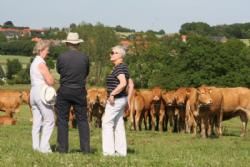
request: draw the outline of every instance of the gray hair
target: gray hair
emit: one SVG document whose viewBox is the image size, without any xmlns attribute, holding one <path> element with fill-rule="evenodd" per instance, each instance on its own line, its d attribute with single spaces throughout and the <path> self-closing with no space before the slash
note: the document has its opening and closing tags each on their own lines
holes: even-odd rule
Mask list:
<svg viewBox="0 0 250 167">
<path fill-rule="evenodd" d="M 33 51 L 33 55 L 34 53 L 35 55 L 40 54 L 38 53 L 46 48 L 50 47 L 50 41 L 48 40 L 41 40 L 39 41 L 38 41 L 34 47 Z"/>
<path fill-rule="evenodd" d="M 126 54 L 126 52 L 124 48 L 125 47 L 123 47 L 119 45 L 112 47 L 112 51 L 117 52 L 124 58 Z"/>
</svg>

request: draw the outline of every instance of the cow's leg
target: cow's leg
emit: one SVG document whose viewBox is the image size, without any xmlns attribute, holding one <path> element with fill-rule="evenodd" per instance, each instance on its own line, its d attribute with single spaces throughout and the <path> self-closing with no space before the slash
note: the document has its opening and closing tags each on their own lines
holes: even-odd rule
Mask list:
<svg viewBox="0 0 250 167">
<path fill-rule="evenodd" d="M 148 130 L 147 126 L 148 112 L 150 111 L 146 110 L 145 111 L 143 115 L 144 117 L 144 124 L 145 130 Z"/>
<path fill-rule="evenodd" d="M 206 122 L 205 124 L 207 118 L 204 118 L 207 116 L 203 115 L 205 116 L 201 118 L 201 136 L 202 138 L 206 138 L 206 125 L 205 127 Z"/>
<path fill-rule="evenodd" d="M 245 112 L 240 112 L 240 118 L 242 123 L 242 127 L 240 136 L 243 137 L 246 135 L 247 130 L 247 126 L 248 120 L 247 116 Z"/>
<path fill-rule="evenodd" d="M 162 133 L 163 132 L 164 124 L 165 114 L 165 110 L 160 110 L 159 121 L 159 129 Z"/>
<path fill-rule="evenodd" d="M 155 118 L 154 111 L 152 110 L 150 111 L 151 119 L 151 130 L 154 131 L 155 131 Z"/>
<path fill-rule="evenodd" d="M 191 120 L 190 116 L 191 118 L 190 111 L 191 113 L 190 108 L 189 102 L 187 102 L 186 107 L 185 116 L 184 121 L 185 119 L 185 131 L 186 133 L 190 133 L 190 127 L 191 129 L 190 123 L 190 118 Z"/>
<path fill-rule="evenodd" d="M 11 118 L 13 118 L 13 114 L 12 110 L 6 110 L 6 115 Z"/>
<path fill-rule="evenodd" d="M 142 111 L 136 111 L 135 120 L 135 129 L 137 130 L 141 130 L 140 122 L 141 118 L 141 115 Z"/>
<path fill-rule="evenodd" d="M 172 110 L 168 115 L 169 124 L 170 130 L 167 131 L 172 132 L 174 131 L 174 116 Z"/>
<path fill-rule="evenodd" d="M 136 130 L 135 121 L 133 120 L 135 120 L 134 116 L 135 118 L 134 112 L 135 112 L 131 107 L 130 112 L 130 124 L 131 122 L 130 126 L 130 130 Z"/>
</svg>

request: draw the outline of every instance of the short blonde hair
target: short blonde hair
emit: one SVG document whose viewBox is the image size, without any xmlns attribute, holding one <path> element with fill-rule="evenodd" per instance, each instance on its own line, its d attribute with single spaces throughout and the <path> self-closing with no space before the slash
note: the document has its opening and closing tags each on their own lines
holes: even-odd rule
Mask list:
<svg viewBox="0 0 250 167">
<path fill-rule="evenodd" d="M 123 58 L 125 57 L 126 53 L 125 49 L 123 49 L 125 48 L 119 45 L 112 47 L 112 51 L 119 53 Z"/>
<path fill-rule="evenodd" d="M 33 54 L 38 55 L 36 54 L 40 54 L 38 53 L 46 48 L 49 48 L 50 46 L 50 41 L 48 40 L 41 40 L 37 42 L 33 49 Z"/>
</svg>

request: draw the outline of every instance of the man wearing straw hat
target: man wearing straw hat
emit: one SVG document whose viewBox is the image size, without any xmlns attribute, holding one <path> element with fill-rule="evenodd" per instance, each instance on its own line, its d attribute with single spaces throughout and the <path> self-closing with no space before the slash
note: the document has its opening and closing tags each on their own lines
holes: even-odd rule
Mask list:
<svg viewBox="0 0 250 167">
<path fill-rule="evenodd" d="M 79 51 L 78 50 L 79 45 L 84 41 L 79 38 L 78 33 L 68 32 L 67 39 L 62 41 L 64 43 L 68 46 L 68 50 L 60 55 L 57 60 L 57 71 L 60 75 L 60 86 L 58 90 L 58 94 L 56 102 L 56 106 L 58 118 L 58 123 L 57 140 L 58 144 L 57 151 L 61 153 L 68 153 L 68 130 L 69 110 L 72 105 L 74 109 L 78 126 L 80 141 L 80 150 L 84 153 L 90 153 L 90 142 L 89 127 L 87 119 L 87 105 L 86 96 L 87 94 L 85 86 L 86 82 L 86 78 L 89 73 L 89 60 L 87 56 Z"/>
</svg>

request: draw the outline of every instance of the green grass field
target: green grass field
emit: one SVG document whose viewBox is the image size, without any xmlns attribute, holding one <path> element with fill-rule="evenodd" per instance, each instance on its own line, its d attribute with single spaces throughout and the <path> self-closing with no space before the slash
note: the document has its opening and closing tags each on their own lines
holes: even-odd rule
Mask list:
<svg viewBox="0 0 250 167">
<path fill-rule="evenodd" d="M 51 153 L 53 154 L 43 154 L 32 151 L 31 140 L 31 128 L 32 124 L 29 120 L 30 116 L 31 116 L 27 105 L 21 105 L 21 111 L 15 115 L 18 124 L 14 126 L 0 126 L 0 167 L 9 167 L 18 166 L 25 167 L 34 166 L 38 167 L 51 166 L 75 167 L 90 166 L 103 166 L 107 167 L 114 166 L 136 166 L 140 167 L 149 166 L 175 166 L 180 167 L 184 166 L 197 167 L 211 166 L 214 167 L 235 166 L 239 167 L 244 166 L 249 166 L 250 162 L 250 134 L 243 138 L 239 137 L 241 124 L 238 118 L 225 122 L 223 122 L 224 136 L 217 138 L 213 138 L 203 139 L 198 136 L 194 137 L 188 134 L 177 134 L 175 133 L 143 131 L 137 132 L 131 131 L 127 129 L 128 152 L 128 156 L 124 158 L 120 157 L 106 157 L 102 156 L 101 141 L 101 129 L 91 128 L 91 147 L 94 153 L 89 155 L 84 155 L 78 152 L 79 148 L 78 129 L 70 129 L 69 134 L 70 148 L 70 152 L 67 154 Z M 52 145 L 56 145 L 56 127 L 51 140 Z"/>
<path fill-rule="evenodd" d="M 0 55 L 0 64 L 3 68 L 6 74 L 7 68 L 6 63 L 7 65 L 7 59 L 11 60 L 16 59 L 18 59 L 22 65 L 23 68 L 26 68 L 27 66 L 27 64 L 29 64 L 31 60 L 32 56 L 24 56 L 8 55 Z M 56 69 L 51 69 L 51 72 L 53 76 L 54 76 L 56 80 L 59 80 L 59 75 L 56 71 Z"/>
<path fill-rule="evenodd" d="M 21 64 L 28 64 L 29 63 L 31 58 L 33 57 L 29 56 L 22 56 L 14 55 L 16 56 L 12 55 L 0 55 L 0 64 L 6 64 L 7 60 L 8 59 L 13 60 L 14 59 L 18 59 L 19 60 Z"/>
</svg>

